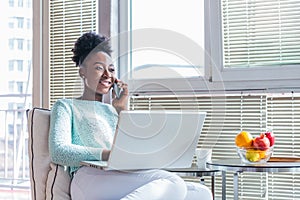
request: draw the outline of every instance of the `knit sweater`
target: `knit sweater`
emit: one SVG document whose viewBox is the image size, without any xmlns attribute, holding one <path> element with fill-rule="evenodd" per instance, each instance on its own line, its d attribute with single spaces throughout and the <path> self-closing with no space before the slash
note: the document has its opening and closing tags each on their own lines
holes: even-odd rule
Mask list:
<svg viewBox="0 0 300 200">
<path fill-rule="evenodd" d="M 95 101 L 80 100 L 74 99 L 60 99 L 53 106 L 50 121 L 49 146 L 49 151 L 52 161 L 53 162 L 61 165 L 70 167 L 70 173 L 75 172 L 80 166 L 80 162 L 86 160 L 101 160 L 102 153 L 103 149 L 111 149 L 112 143 L 118 120 L 118 115 L 114 107 L 109 104 L 107 104 Z"/>
</svg>

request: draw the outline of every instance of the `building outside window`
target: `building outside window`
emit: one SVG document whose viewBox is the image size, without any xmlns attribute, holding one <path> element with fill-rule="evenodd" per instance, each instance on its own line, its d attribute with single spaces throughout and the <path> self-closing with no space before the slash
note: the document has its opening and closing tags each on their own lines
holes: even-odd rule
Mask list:
<svg viewBox="0 0 300 200">
<path fill-rule="evenodd" d="M 18 185 L 18 180 L 29 180 L 27 148 L 27 127 L 25 110 L 32 107 L 32 82 L 31 73 L 32 67 L 31 63 L 32 57 L 32 47 L 28 47 L 32 44 L 32 0 L 4 0 L 0 1 L 1 19 L 0 23 L 2 31 L 1 39 L 1 51 L 6 53 L 0 54 L 0 59 L 4 65 L 1 66 L 2 72 L 0 83 L 0 156 L 0 183 L 1 187 L 13 188 Z M 29 189 L 29 182 L 26 187 Z M 5 196 L 3 199 L 10 198 Z M 26 67 L 23 66 L 26 62 Z M 0 199 L 2 199 L 1 194 Z"/>
</svg>

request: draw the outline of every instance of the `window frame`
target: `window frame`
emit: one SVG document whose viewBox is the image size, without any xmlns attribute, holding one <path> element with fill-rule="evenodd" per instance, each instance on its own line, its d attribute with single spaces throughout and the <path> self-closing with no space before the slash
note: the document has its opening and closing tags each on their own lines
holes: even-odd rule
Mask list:
<svg viewBox="0 0 300 200">
<path fill-rule="evenodd" d="M 210 27 L 206 31 L 205 35 L 209 36 L 206 41 L 208 46 L 207 45 L 207 49 L 211 49 L 209 53 L 215 65 L 209 64 L 212 71 L 212 78 L 213 82 L 223 82 L 227 85 L 232 89 L 277 89 L 286 88 L 295 89 L 299 87 L 297 83 L 299 80 L 300 69 L 299 66 L 272 67 L 256 67 L 252 69 L 251 68 L 229 69 L 225 69 L 223 65 L 223 55 L 221 51 L 223 49 L 222 42 L 222 35 L 221 12 L 222 14 L 221 5 L 221 0 L 217 0 L 213 1 L 206 1 L 207 6 L 205 10 L 207 11 L 207 16 L 210 21 Z M 268 78 L 266 80 L 266 73 Z"/>
<path fill-rule="evenodd" d="M 129 83 L 129 88 L 130 92 L 134 94 L 143 93 L 173 93 L 173 91 L 177 91 L 179 93 L 193 92 L 197 91 L 218 90 L 224 90 L 223 85 L 212 85 L 210 81 L 210 70 L 205 69 L 205 75 L 200 80 L 198 77 L 180 78 L 172 78 L 138 79 L 130 79 L 130 73 L 128 73 L 130 65 L 130 56 L 123 56 L 131 52 L 130 45 L 130 30 L 128 29 L 130 21 L 129 17 L 130 8 L 129 4 L 130 0 L 124 0 L 118 2 L 118 64 L 119 68 L 120 78 Z"/>
<path fill-rule="evenodd" d="M 271 90 L 278 91 L 284 89 L 289 89 L 296 90 L 300 89 L 299 84 L 299 78 L 300 70 L 299 66 L 294 66 L 274 67 L 270 68 L 266 67 L 261 67 L 237 69 L 226 69 L 223 67 L 222 42 L 221 6 L 221 0 L 216 0 L 212 1 L 204 1 L 205 31 L 205 49 L 206 53 L 205 60 L 205 72 L 204 77 L 179 78 L 136 79 L 131 79 L 129 75 L 130 60 L 130 54 L 125 59 L 125 56 L 119 56 L 119 65 L 122 69 L 120 76 L 129 83 L 130 90 L 133 93 L 168 93 L 168 91 L 174 92 L 174 91 L 186 93 L 197 92 L 221 91 L 264 90 Z M 127 33 L 127 37 L 121 36 L 118 41 L 119 49 L 125 49 L 127 53 L 131 51 L 129 38 L 130 40 L 130 30 L 128 30 L 128 23 L 130 23 L 128 12 L 130 12 L 130 8 L 128 5 L 130 0 L 126 0 L 119 3 L 119 34 Z M 187 87 L 184 86 L 187 79 L 189 83 Z M 164 88 L 159 86 L 164 84 Z M 163 89 L 167 86 L 168 90 Z M 266 80 L 266 73 L 268 78 Z"/>
<path fill-rule="evenodd" d="M 49 48 L 49 2 L 41 0 L 32 0 L 33 11 L 34 15 L 33 16 L 33 20 L 32 24 L 34 24 L 33 29 L 33 36 L 34 40 L 32 42 L 32 62 L 33 72 L 32 76 L 33 80 L 32 89 L 32 107 L 38 107 L 49 108 Z"/>
</svg>

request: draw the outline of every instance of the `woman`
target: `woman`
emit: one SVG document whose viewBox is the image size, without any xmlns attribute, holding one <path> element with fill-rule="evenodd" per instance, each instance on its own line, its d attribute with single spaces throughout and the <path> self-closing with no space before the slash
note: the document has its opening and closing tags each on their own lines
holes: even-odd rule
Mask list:
<svg viewBox="0 0 300 200">
<path fill-rule="evenodd" d="M 80 162 L 84 160 L 100 160 L 107 161 L 109 156 L 114 133 L 118 122 L 118 113 L 123 110 L 127 109 L 128 93 L 128 89 L 126 84 L 116 78 L 115 73 L 115 67 L 111 58 L 111 48 L 108 40 L 106 37 L 90 32 L 88 32 L 79 37 L 74 46 L 72 59 L 79 68 L 79 73 L 84 83 L 84 90 L 82 95 L 75 99 L 63 99 L 59 100 L 53 105 L 51 117 L 49 141 L 49 148 L 51 157 L 53 162 L 62 165 L 70 167 L 70 171 L 72 179 L 71 186 L 71 196 L 73 200 L 77 200 L 86 199 L 90 200 L 119 199 L 149 199 L 153 200 L 158 199 L 192 199 L 192 196 L 199 199 L 211 199 L 211 194 L 207 188 L 198 184 L 186 183 L 178 176 L 172 173 L 162 170 L 140 170 L 132 172 L 126 172 L 114 170 L 105 171 L 89 167 L 81 167 Z M 102 102 L 103 95 L 109 93 L 114 83 L 117 83 L 122 90 L 119 98 L 114 98 L 115 94 L 113 92 L 113 98 L 112 105 L 103 103 Z M 209 198 L 202 198 L 206 195 Z"/>
</svg>

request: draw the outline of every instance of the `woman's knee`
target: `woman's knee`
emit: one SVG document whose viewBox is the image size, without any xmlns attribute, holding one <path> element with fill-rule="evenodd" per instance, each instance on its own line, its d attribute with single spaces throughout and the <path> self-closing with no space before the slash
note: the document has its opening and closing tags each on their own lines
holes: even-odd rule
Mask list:
<svg viewBox="0 0 300 200">
<path fill-rule="evenodd" d="M 187 190 L 186 184 L 184 180 L 179 176 L 174 173 L 162 170 L 158 170 L 157 172 L 156 170 L 157 179 L 161 180 L 160 184 L 157 185 L 157 187 L 159 187 L 163 185 L 165 185 L 161 183 L 164 182 L 166 187 L 165 189 L 166 193 L 170 193 L 174 198 L 176 195 L 176 199 L 182 199 L 186 196 Z"/>
<path fill-rule="evenodd" d="M 187 192 L 187 196 L 186 194 L 185 200 L 192 200 L 196 199 L 207 200 L 213 200 L 212 193 L 208 187 L 199 183 L 190 182 L 186 182 Z"/>
<path fill-rule="evenodd" d="M 172 173 L 168 172 L 168 175 L 166 179 L 172 183 L 172 191 L 177 197 L 181 197 L 183 198 L 179 198 L 177 199 L 182 199 L 186 196 L 187 192 L 187 189 L 185 181 L 180 177 L 174 173 Z"/>
</svg>

